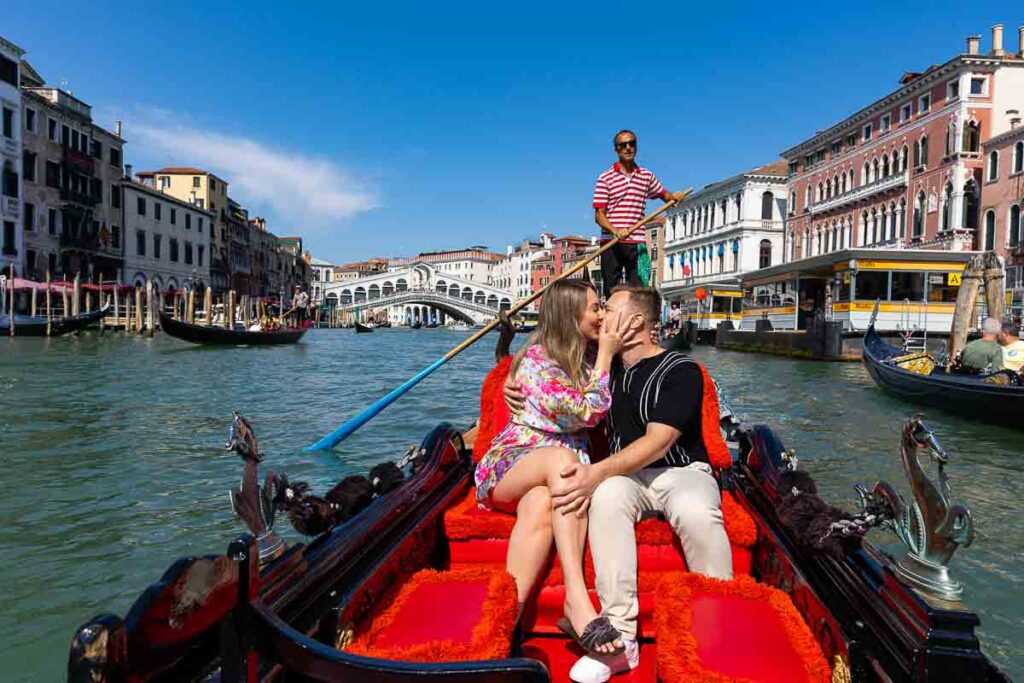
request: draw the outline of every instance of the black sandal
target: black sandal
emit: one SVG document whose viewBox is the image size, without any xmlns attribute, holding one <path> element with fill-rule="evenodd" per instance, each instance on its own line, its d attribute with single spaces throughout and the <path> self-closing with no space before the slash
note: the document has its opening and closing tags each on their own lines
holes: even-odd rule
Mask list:
<svg viewBox="0 0 1024 683">
<path fill-rule="evenodd" d="M 609 652 L 601 652 L 596 649 L 601 646 L 609 644 L 622 637 L 621 633 L 613 627 L 607 617 L 599 616 L 585 626 L 582 636 L 577 634 L 568 618 L 563 617 L 555 624 L 560 630 L 574 640 L 587 654 L 599 656 L 615 656 L 624 652 L 624 646 L 620 646 Z"/>
</svg>

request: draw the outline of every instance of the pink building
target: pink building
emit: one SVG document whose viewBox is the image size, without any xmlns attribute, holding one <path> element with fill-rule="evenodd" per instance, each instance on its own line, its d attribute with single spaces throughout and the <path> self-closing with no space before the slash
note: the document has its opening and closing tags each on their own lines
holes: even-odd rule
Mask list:
<svg viewBox="0 0 1024 683">
<path fill-rule="evenodd" d="M 1021 213 L 1024 208 L 1024 126 L 1019 113 L 1013 112 L 1011 120 L 1011 130 L 990 139 L 983 144 L 985 166 L 982 187 L 980 247 L 987 250 L 994 249 L 1006 258 L 1006 288 L 1013 298 L 1013 309 L 1024 307 L 1024 226 L 1022 226 Z"/>
<path fill-rule="evenodd" d="M 993 26 L 990 52 L 981 54 L 979 36 L 968 37 L 966 51 L 943 64 L 903 75 L 898 88 L 843 120 L 782 153 L 789 163 L 788 216 L 785 257 L 794 260 L 854 247 L 921 248 L 959 251 L 983 248 L 984 234 L 979 230 L 982 203 L 985 142 L 1011 131 L 1011 120 L 1024 101 L 1024 52 L 1007 53 L 1003 48 L 1003 26 Z M 1024 44 L 1024 27 L 1018 33 Z"/>
</svg>

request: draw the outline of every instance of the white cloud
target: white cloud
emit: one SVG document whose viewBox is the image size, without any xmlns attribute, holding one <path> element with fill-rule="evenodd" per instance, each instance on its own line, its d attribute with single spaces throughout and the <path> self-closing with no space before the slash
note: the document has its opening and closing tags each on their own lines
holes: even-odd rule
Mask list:
<svg viewBox="0 0 1024 683">
<path fill-rule="evenodd" d="M 271 146 L 254 139 L 201 128 L 171 112 L 154 109 L 141 109 L 131 116 L 125 116 L 124 134 L 128 144 L 127 162 L 135 159 L 164 166 L 196 166 L 214 173 L 228 181 L 231 196 L 257 215 L 271 210 L 276 221 L 271 230 L 309 235 L 337 225 L 347 219 L 380 206 L 378 194 L 373 187 L 339 165 L 326 159 Z"/>
</svg>

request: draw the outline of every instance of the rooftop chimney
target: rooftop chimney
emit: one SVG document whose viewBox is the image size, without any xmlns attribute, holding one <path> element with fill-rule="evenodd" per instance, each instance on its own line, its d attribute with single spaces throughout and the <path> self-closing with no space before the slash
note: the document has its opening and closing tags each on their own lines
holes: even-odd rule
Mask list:
<svg viewBox="0 0 1024 683">
<path fill-rule="evenodd" d="M 1020 26 L 1018 30 L 1019 40 L 1019 56 L 1024 60 L 1024 26 Z"/>
<path fill-rule="evenodd" d="M 976 35 L 968 36 L 967 41 L 967 55 L 975 55 L 979 54 L 980 46 L 980 36 Z"/>
<path fill-rule="evenodd" d="M 133 168 L 132 164 L 125 164 L 124 167 L 125 171 L 124 172 L 125 177 L 129 179 L 129 180 L 133 180 Z"/>
<path fill-rule="evenodd" d="M 121 120 L 116 120 L 115 123 L 115 133 L 119 138 L 121 135 L 122 128 L 122 124 Z"/>
<path fill-rule="evenodd" d="M 1003 56 L 1005 53 L 1003 47 L 1003 24 L 997 24 L 992 27 L 992 56 Z"/>
<path fill-rule="evenodd" d="M 1015 129 L 1020 124 L 1021 120 L 1020 114 L 1019 110 L 1014 109 L 1006 110 L 1006 114 L 1009 119 L 1011 129 Z"/>
</svg>

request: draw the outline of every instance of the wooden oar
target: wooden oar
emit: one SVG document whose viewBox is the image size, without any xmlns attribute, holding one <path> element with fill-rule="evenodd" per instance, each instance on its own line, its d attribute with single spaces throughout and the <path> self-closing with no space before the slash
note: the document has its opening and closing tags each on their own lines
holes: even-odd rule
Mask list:
<svg viewBox="0 0 1024 683">
<path fill-rule="evenodd" d="M 501 323 L 500 318 L 496 316 L 491 322 L 449 351 L 439 359 L 344 423 L 327 435 L 303 449 L 308 452 L 331 449 L 349 436 L 420 382 L 447 362 L 472 345 Z M 539 298 L 556 282 L 570 277 L 619 242 L 621 238 L 616 237 L 603 245 L 597 250 L 576 263 L 543 288 L 516 303 L 506 314 L 512 316 Z M 645 217 L 630 229 L 630 232 L 646 224 L 676 204 L 678 200 L 671 200 L 655 211 Z M 692 192 L 692 187 L 683 192 L 683 198 Z"/>
</svg>

